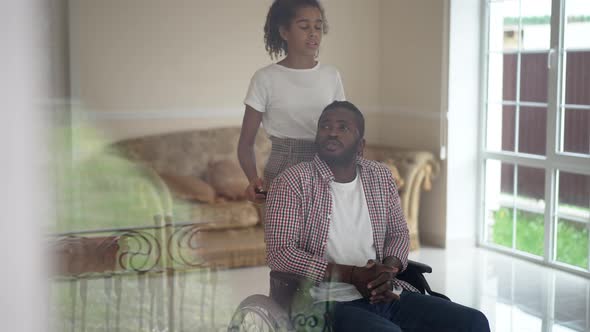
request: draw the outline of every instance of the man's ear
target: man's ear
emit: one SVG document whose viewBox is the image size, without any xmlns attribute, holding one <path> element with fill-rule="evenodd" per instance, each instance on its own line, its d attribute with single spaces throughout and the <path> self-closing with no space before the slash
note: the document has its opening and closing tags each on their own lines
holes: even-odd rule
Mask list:
<svg viewBox="0 0 590 332">
<path fill-rule="evenodd" d="M 361 138 L 359 142 L 357 148 L 357 155 L 362 157 L 364 153 L 364 149 L 366 145 L 366 142 L 364 138 Z"/>
</svg>

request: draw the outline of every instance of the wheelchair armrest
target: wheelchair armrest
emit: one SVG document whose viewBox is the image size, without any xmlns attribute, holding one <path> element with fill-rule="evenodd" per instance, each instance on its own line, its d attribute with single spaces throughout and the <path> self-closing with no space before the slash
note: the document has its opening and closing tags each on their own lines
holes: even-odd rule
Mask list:
<svg viewBox="0 0 590 332">
<path fill-rule="evenodd" d="M 304 277 L 300 276 L 293 273 L 277 271 L 271 271 L 270 274 L 271 283 L 277 283 L 284 287 L 295 289 L 299 289 L 299 287 L 303 281 L 308 280 Z M 406 269 L 403 273 L 409 272 L 413 272 L 421 274 L 424 273 L 432 273 L 432 267 L 426 264 L 411 260 L 408 260 L 408 264 Z"/>
<path fill-rule="evenodd" d="M 293 298 L 297 292 L 302 291 L 303 286 L 308 279 L 304 277 L 291 273 L 278 271 L 270 271 L 270 298 L 272 299 L 288 312 L 290 312 Z"/>
<path fill-rule="evenodd" d="M 270 271 L 270 277 L 271 283 L 279 284 L 283 287 L 286 287 L 292 289 L 298 289 L 302 283 L 306 278 L 293 273 L 278 271 Z"/>
<path fill-rule="evenodd" d="M 420 274 L 425 273 L 432 273 L 432 267 L 426 264 L 410 260 L 408 260 L 408 265 L 405 271 L 404 272 L 408 270 L 414 270 Z"/>
</svg>

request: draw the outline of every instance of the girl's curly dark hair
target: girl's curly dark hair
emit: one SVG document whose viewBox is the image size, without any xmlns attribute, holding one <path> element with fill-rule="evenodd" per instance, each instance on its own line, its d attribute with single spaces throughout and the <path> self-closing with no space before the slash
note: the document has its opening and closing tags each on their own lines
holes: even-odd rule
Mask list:
<svg viewBox="0 0 590 332">
<path fill-rule="evenodd" d="M 279 31 L 279 27 L 289 27 L 290 22 L 295 17 L 297 9 L 304 7 L 314 7 L 319 9 L 320 11 L 323 22 L 323 34 L 327 33 L 328 27 L 324 9 L 318 0 L 275 0 L 269 10 L 264 27 L 264 34 L 265 48 L 271 58 L 275 59 L 287 53 L 287 43 L 282 38 Z"/>
</svg>

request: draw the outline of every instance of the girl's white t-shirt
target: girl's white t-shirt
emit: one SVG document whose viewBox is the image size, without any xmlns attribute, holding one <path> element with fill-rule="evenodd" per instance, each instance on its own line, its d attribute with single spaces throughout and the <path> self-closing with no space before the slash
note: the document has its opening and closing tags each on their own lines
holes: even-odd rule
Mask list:
<svg viewBox="0 0 590 332">
<path fill-rule="evenodd" d="M 308 69 L 293 69 L 274 63 L 260 69 L 253 75 L 244 103 L 259 112 L 263 112 L 262 123 L 268 135 L 280 138 L 289 138 L 313 141 L 317 130 L 317 122 L 322 111 L 326 106 L 334 101 L 345 101 L 345 96 L 340 74 L 334 66 L 323 65 L 318 62 L 315 67 Z"/>
</svg>

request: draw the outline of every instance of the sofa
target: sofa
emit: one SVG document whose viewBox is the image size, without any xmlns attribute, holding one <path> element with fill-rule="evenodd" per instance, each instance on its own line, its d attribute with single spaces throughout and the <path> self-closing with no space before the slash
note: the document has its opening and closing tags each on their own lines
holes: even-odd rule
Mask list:
<svg viewBox="0 0 590 332">
<path fill-rule="evenodd" d="M 189 223 L 201 225 L 192 240 L 199 244 L 194 247 L 195 254 L 208 263 L 220 267 L 232 268 L 265 264 L 265 248 L 263 227 L 258 206 L 244 199 L 243 193 L 247 180 L 239 167 L 236 150 L 240 131 L 240 127 L 229 127 L 183 131 L 142 137 L 116 142 L 112 146 L 130 160 L 152 170 L 169 189 L 175 201 L 186 208 L 181 212 L 174 211 L 173 223 Z M 430 190 L 433 180 L 439 171 L 439 164 L 431 153 L 426 151 L 412 151 L 368 144 L 364 153 L 366 158 L 381 161 L 390 167 L 398 184 L 403 210 L 409 226 L 411 251 L 419 248 L 418 215 L 421 192 Z M 271 150 L 271 142 L 260 129 L 255 142 L 255 153 L 260 175 Z"/>
</svg>

